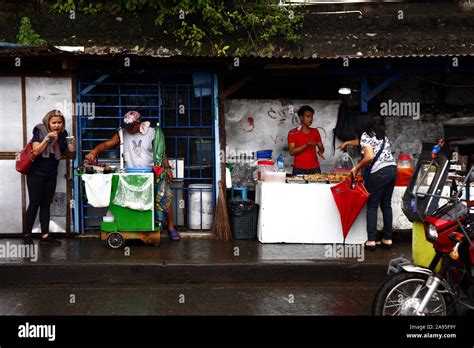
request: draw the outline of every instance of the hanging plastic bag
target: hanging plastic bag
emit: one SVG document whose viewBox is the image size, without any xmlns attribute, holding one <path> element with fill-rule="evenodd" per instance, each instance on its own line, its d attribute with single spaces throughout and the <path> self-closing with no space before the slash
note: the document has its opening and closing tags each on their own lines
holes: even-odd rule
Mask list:
<svg viewBox="0 0 474 348">
<path fill-rule="evenodd" d="M 85 183 L 85 187 L 87 199 L 88 203 L 92 206 L 97 208 L 109 206 L 110 200 L 112 181 L 112 174 L 83 174 L 82 179 Z"/>
<path fill-rule="evenodd" d="M 155 175 L 161 179 L 166 179 L 166 171 L 163 170 L 164 158 L 166 149 L 164 133 L 160 127 L 155 128 L 155 137 L 153 143 L 153 153 L 154 165 L 153 169 L 155 173 Z"/>
<path fill-rule="evenodd" d="M 161 179 L 157 177 L 155 179 L 156 182 L 155 187 L 155 208 L 157 211 L 168 212 L 169 208 L 171 204 L 173 194 L 169 184 L 166 179 Z"/>
<path fill-rule="evenodd" d="M 333 130 L 334 137 L 333 138 L 333 149 L 335 154 L 336 145 L 336 138 L 344 142 L 352 140 L 361 136 L 361 133 L 366 129 L 368 124 L 370 120 L 370 115 L 367 113 L 360 113 L 357 108 L 353 105 L 346 101 L 343 101 L 339 106 L 336 126 Z"/>
<path fill-rule="evenodd" d="M 147 175 L 120 175 L 116 194 L 113 203 L 117 205 L 135 210 L 151 210 L 153 207 L 153 192 L 152 188 L 153 182 L 153 176 Z"/>
<path fill-rule="evenodd" d="M 343 152 L 336 158 L 335 167 L 335 168 L 342 169 L 349 169 L 349 170 L 356 166 L 353 160 L 349 155 L 347 152 Z"/>
</svg>

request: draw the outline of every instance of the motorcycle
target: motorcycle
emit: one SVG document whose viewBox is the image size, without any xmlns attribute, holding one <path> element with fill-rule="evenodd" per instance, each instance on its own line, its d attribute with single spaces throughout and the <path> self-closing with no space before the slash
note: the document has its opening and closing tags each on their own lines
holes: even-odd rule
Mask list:
<svg viewBox="0 0 474 348">
<path fill-rule="evenodd" d="M 372 314 L 380 316 L 403 316 L 454 315 L 463 307 L 469 310 L 474 310 L 474 248 L 472 240 L 474 233 L 470 216 L 470 210 L 474 202 L 460 199 L 465 189 L 469 190 L 469 182 L 474 169 L 474 165 L 466 174 L 459 189 L 453 178 L 449 196 L 443 196 L 442 193 L 450 167 L 448 157 L 439 153 L 440 145 L 436 145 L 429 158 L 420 159 L 414 174 L 403 199 L 404 213 L 411 221 L 423 222 L 426 240 L 433 244 L 435 254 L 428 268 L 417 266 L 402 258 L 390 261 L 389 270 L 394 274 L 383 283 L 376 293 L 372 307 Z M 447 200 L 439 207 L 439 200 Z"/>
</svg>

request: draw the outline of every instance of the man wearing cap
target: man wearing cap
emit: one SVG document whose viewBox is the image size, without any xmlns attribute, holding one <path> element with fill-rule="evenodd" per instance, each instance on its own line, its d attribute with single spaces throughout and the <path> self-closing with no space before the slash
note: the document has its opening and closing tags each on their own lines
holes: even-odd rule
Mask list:
<svg viewBox="0 0 474 348">
<path fill-rule="evenodd" d="M 127 132 L 123 132 L 123 144 L 124 150 L 123 155 L 126 168 L 148 168 L 154 166 L 153 151 L 153 141 L 155 137 L 155 129 L 150 126 L 150 122 L 141 122 L 141 115 L 136 111 L 129 111 L 124 116 L 124 128 Z M 85 160 L 93 161 L 99 153 L 119 145 L 121 140 L 117 131 L 110 139 L 103 142 L 96 146 L 90 153 L 85 156 Z M 180 236 L 175 227 L 172 220 L 172 212 L 170 206 L 167 217 L 169 234 L 172 240 L 179 240 Z M 166 154 L 164 160 L 164 164 L 166 171 L 168 181 L 173 181 L 173 176 Z"/>
</svg>

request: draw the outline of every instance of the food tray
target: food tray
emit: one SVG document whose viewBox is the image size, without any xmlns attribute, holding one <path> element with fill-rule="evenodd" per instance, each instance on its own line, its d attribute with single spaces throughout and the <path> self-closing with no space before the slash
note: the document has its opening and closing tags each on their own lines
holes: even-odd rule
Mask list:
<svg viewBox="0 0 474 348">
<path fill-rule="evenodd" d="M 287 183 L 292 184 L 305 184 L 307 183 L 306 180 L 302 179 L 288 178 L 287 181 Z"/>
<path fill-rule="evenodd" d="M 308 181 L 308 183 L 325 183 L 327 182 L 327 178 L 326 174 L 306 174 L 308 175 L 304 175 L 304 179 Z"/>
</svg>

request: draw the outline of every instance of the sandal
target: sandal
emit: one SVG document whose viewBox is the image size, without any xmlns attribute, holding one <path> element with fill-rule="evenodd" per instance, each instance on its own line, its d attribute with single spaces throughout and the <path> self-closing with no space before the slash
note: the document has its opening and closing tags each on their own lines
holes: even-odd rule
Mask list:
<svg viewBox="0 0 474 348">
<path fill-rule="evenodd" d="M 174 231 L 169 231 L 169 237 L 171 240 L 178 241 L 180 240 L 180 236 L 177 230 L 172 230 Z"/>
<path fill-rule="evenodd" d="M 376 250 L 376 245 L 367 245 L 367 243 L 364 244 L 364 249 L 372 252 Z"/>
<path fill-rule="evenodd" d="M 384 249 L 390 250 L 392 246 L 392 243 L 386 243 L 381 240 L 381 241 L 376 243 L 377 247 L 380 247 Z"/>
</svg>

